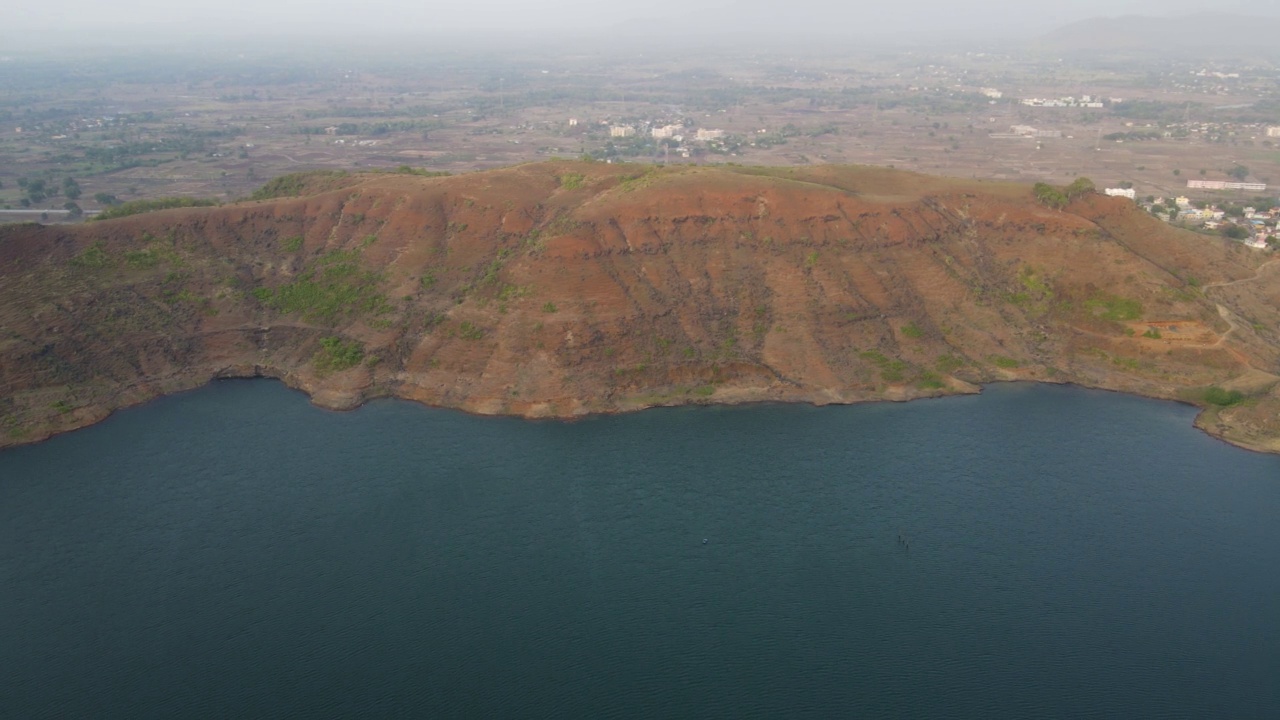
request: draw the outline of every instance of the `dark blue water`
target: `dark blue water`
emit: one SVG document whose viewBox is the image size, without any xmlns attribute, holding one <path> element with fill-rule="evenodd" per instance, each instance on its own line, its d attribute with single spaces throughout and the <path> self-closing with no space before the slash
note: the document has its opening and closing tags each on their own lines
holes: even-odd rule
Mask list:
<svg viewBox="0 0 1280 720">
<path fill-rule="evenodd" d="M 222 382 L 118 415 L 93 428 L 0 454 L 0 716 L 17 718 L 442 717 L 544 718 L 1015 717 L 1280 718 L 1280 458 L 1237 450 L 1192 430 L 1189 407 L 1065 387 L 998 386 L 978 398 L 833 408 L 786 406 L 662 410 L 563 424 L 474 417 L 388 400 L 345 415 L 320 411 L 277 383 Z"/>
</svg>

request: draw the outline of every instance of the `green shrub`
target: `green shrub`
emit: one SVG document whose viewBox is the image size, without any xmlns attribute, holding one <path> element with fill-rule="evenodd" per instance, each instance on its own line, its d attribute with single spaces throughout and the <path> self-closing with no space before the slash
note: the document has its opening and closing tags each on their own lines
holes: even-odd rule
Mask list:
<svg viewBox="0 0 1280 720">
<path fill-rule="evenodd" d="M 542 311 L 545 313 L 555 313 L 559 310 L 553 302 L 549 301 L 542 306 Z"/>
<path fill-rule="evenodd" d="M 952 373 L 964 366 L 965 362 L 962 358 L 952 354 L 945 354 L 937 356 L 936 365 L 939 372 L 946 374 Z"/>
<path fill-rule="evenodd" d="M 460 325 L 458 331 L 459 336 L 463 339 L 472 341 L 481 339 L 484 335 L 484 330 L 469 321 L 463 321 Z"/>
<path fill-rule="evenodd" d="M 159 264 L 160 260 L 159 254 L 156 251 L 148 249 L 149 250 L 127 251 L 124 256 L 126 264 L 131 268 L 136 269 L 149 269 L 154 267 Z"/>
<path fill-rule="evenodd" d="M 105 267 L 111 264 L 111 260 L 105 249 L 105 245 L 102 241 L 98 241 L 71 259 L 71 264 L 77 267 L 96 269 Z"/>
<path fill-rule="evenodd" d="M 316 368 L 324 372 L 345 370 L 359 365 L 364 357 L 364 348 L 362 343 L 356 340 L 344 341 L 340 338 L 335 336 L 321 338 L 321 349 L 317 351 L 313 359 Z"/>
<path fill-rule="evenodd" d="M 913 322 L 910 322 L 901 328 L 901 331 L 904 336 L 913 339 L 919 339 L 924 335 L 923 330 Z"/>
<path fill-rule="evenodd" d="M 302 248 L 304 239 L 300 234 L 282 239 L 281 244 L 283 249 L 288 252 L 296 252 Z"/>
<path fill-rule="evenodd" d="M 558 180 L 561 187 L 570 190 L 578 189 L 584 186 L 585 182 L 585 175 L 578 173 L 570 173 L 559 176 Z"/>
<path fill-rule="evenodd" d="M 1205 390 L 1203 397 L 1204 401 L 1212 405 L 1224 407 L 1232 406 L 1241 403 L 1245 398 L 1244 394 L 1236 390 L 1226 390 L 1217 386 L 1211 386 Z"/>
<path fill-rule="evenodd" d="M 1007 369 L 1013 369 L 1019 367 L 1019 364 L 1017 360 L 1005 356 L 997 355 L 993 355 L 988 359 L 995 365 L 1000 368 Z"/>
<path fill-rule="evenodd" d="M 920 375 L 917 386 L 922 389 L 940 389 L 945 386 L 940 377 L 933 373 L 929 372 L 925 372 Z"/>
</svg>

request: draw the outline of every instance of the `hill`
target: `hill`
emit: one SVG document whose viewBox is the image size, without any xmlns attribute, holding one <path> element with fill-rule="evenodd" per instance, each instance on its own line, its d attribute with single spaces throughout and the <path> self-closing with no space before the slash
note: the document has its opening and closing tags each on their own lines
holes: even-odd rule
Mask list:
<svg viewBox="0 0 1280 720">
<path fill-rule="evenodd" d="M 1065 25 L 1037 39 L 1034 47 L 1045 52 L 1072 55 L 1086 54 L 1112 57 L 1135 54 L 1169 57 L 1203 57 L 1207 58 L 1246 57 L 1261 54 L 1270 57 L 1276 55 L 1275 44 L 1267 33 L 1252 30 L 1273 25 L 1276 19 L 1218 12 L 1171 17 L 1141 16 L 1137 15 L 1092 18 Z"/>
<path fill-rule="evenodd" d="M 305 194 L 217 207 L 173 209 L 77 226 L 0 227 L 0 445 L 27 442 L 97 421 L 118 408 L 225 377 L 276 376 L 328 408 L 351 408 L 372 397 L 393 396 L 485 414 L 562 417 L 664 405 L 769 400 L 832 403 L 976 392 L 981 383 L 1005 380 L 1068 382 L 1198 403 L 1205 428 L 1238 444 L 1279 451 L 1280 273 L 1242 245 L 1169 228 L 1124 200 L 1085 193 L 1059 211 L 1036 204 L 1030 187 L 930 177 L 878 168 L 825 166 L 806 168 L 674 167 L 548 162 L 453 177 L 356 175 L 339 186 L 296 179 L 273 187 Z"/>
</svg>

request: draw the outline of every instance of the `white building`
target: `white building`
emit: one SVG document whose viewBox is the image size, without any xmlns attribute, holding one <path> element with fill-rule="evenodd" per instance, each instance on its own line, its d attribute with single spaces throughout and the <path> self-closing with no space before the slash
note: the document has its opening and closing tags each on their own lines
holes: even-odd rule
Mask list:
<svg viewBox="0 0 1280 720">
<path fill-rule="evenodd" d="M 1251 183 L 1197 180 L 1188 180 L 1187 187 L 1193 189 L 1224 190 L 1241 190 L 1261 192 L 1266 190 L 1267 185 L 1263 183 Z"/>
<path fill-rule="evenodd" d="M 1025 125 L 1015 125 L 1010 127 L 1010 134 L 1014 136 L 1036 138 L 1062 138 L 1062 131 L 1052 130 L 1040 130 L 1034 127 Z"/>
<path fill-rule="evenodd" d="M 658 128 L 651 129 L 651 136 L 656 139 L 667 139 L 674 138 L 678 132 L 682 129 L 680 125 L 669 125 L 671 124 Z"/>
<path fill-rule="evenodd" d="M 1132 188 L 1107 188 L 1103 190 L 1105 195 L 1115 197 L 1122 197 L 1134 200 L 1136 199 L 1136 191 Z"/>
<path fill-rule="evenodd" d="M 979 93 L 991 99 L 1001 99 L 1003 95 L 1002 91 L 994 88 L 980 88 Z"/>
<path fill-rule="evenodd" d="M 1280 126 L 1272 126 L 1267 128 L 1266 133 L 1267 137 L 1280 137 Z"/>
<path fill-rule="evenodd" d="M 610 137 L 617 138 L 625 138 L 634 136 L 636 133 L 635 127 L 629 126 L 610 126 Z"/>
<path fill-rule="evenodd" d="M 701 128 L 696 131 L 695 139 L 703 142 L 720 139 L 724 137 L 725 131 L 721 129 L 703 129 Z"/>
</svg>

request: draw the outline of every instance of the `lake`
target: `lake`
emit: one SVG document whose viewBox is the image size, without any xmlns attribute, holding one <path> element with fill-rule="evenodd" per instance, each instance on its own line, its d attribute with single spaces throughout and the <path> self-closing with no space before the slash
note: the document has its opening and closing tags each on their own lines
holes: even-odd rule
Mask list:
<svg viewBox="0 0 1280 720">
<path fill-rule="evenodd" d="M 479 417 L 397 401 L 378 401 L 350 414 L 322 411 L 275 381 L 227 381 L 118 413 L 100 425 L 0 454 L 0 715 L 17 718 L 438 717 L 548 718 L 1045 717 L 1275 718 L 1280 706 L 1280 458 L 1235 449 L 1193 429 L 1190 407 L 1080 388 L 1015 384 L 991 386 L 981 395 L 909 403 L 827 407 L 772 405 L 662 409 L 565 423 Z"/>
</svg>

